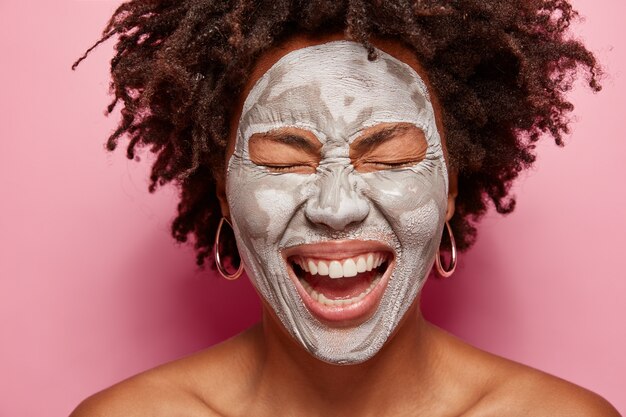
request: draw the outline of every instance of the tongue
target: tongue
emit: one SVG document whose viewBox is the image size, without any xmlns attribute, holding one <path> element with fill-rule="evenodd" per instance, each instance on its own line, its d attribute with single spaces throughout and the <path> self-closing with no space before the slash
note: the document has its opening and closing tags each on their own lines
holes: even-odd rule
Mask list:
<svg viewBox="0 0 626 417">
<path fill-rule="evenodd" d="M 374 279 L 376 274 L 376 270 L 360 273 L 353 277 L 332 279 L 327 276 L 313 275 L 306 273 L 304 278 L 315 291 L 322 294 L 329 299 L 333 300 L 344 299 L 348 299 L 356 297 L 365 291 Z"/>
</svg>

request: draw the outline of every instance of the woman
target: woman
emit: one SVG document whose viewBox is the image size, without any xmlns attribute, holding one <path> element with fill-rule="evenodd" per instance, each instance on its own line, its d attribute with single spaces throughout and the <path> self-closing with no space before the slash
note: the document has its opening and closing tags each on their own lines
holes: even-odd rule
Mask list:
<svg viewBox="0 0 626 417">
<path fill-rule="evenodd" d="M 567 2 L 398 2 L 233 2 L 136 2 L 121 5 L 102 38 L 121 35 L 112 67 L 116 99 L 124 104 L 122 124 L 109 140 L 111 150 L 123 134 L 130 136 L 129 158 L 137 145 L 149 145 L 158 156 L 152 171 L 153 186 L 175 180 L 181 185 L 182 199 L 172 231 L 183 242 L 192 233 L 201 265 L 214 248 L 217 268 L 226 278 L 236 279 L 245 267 L 263 302 L 263 322 L 223 344 L 127 380 L 83 402 L 72 415 L 289 415 L 304 416 L 327 415 L 549 415 L 616 416 L 618 412 L 598 396 L 554 377 L 472 348 L 426 322 L 419 312 L 419 292 L 433 264 L 442 277 L 453 273 L 456 249 L 468 249 L 475 234 L 473 222 L 484 213 L 488 198 L 502 214 L 513 210 L 513 200 L 506 197 L 512 180 L 533 162 L 533 143 L 545 132 L 560 142 L 571 106 L 564 97 L 575 69 L 587 68 L 590 86 L 597 91 L 595 58 L 579 43 L 564 39 L 573 12 Z M 441 235 L 448 237 L 441 248 L 452 253 L 452 263 L 439 262 Z M 232 224 L 237 244 L 225 234 Z"/>
</svg>

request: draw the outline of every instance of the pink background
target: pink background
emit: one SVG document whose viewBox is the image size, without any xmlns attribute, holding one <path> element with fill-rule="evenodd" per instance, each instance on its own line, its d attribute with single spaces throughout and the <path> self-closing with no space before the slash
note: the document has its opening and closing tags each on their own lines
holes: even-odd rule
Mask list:
<svg viewBox="0 0 626 417">
<path fill-rule="evenodd" d="M 71 63 L 95 40 L 118 1 L 86 1 L 24 2 L 0 0 L 0 72 L 2 79 L 0 138 L 0 417 L 66 416 L 82 398 L 123 378 L 223 340 L 256 321 L 261 307 L 246 279 L 232 283 L 196 269 L 191 249 L 174 244 L 168 233 L 176 202 L 176 191 L 168 188 L 152 196 L 147 192 L 147 165 L 126 161 L 123 150 L 110 155 L 102 148 L 106 134 L 114 127 L 115 118 L 106 119 L 102 113 L 107 103 L 107 65 L 113 44 L 104 44 L 75 73 L 69 70 Z M 517 186 L 518 209 L 506 219 L 492 213 L 482 224 L 479 241 L 472 251 L 462 256 L 458 273 L 451 280 L 429 282 L 423 298 L 425 313 L 431 320 L 480 348 L 523 362 L 592 389 L 609 399 L 622 413 L 626 413 L 626 318 L 624 256 L 626 245 L 626 142 L 624 138 L 626 53 L 624 49 L 626 2 L 575 0 L 575 4 L 587 19 L 575 28 L 601 59 L 609 74 L 598 96 L 580 89 L 572 95 L 578 112 L 568 146 L 561 150 L 548 141 L 541 146 L 538 164 Z"/>
</svg>

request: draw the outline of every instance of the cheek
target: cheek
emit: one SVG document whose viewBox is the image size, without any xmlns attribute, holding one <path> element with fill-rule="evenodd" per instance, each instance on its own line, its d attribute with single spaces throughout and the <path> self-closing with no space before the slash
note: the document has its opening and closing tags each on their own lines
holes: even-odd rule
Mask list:
<svg viewBox="0 0 626 417">
<path fill-rule="evenodd" d="M 241 232 L 246 235 L 247 240 L 268 243 L 277 243 L 281 238 L 290 220 L 297 210 L 298 205 L 297 201 L 298 191 L 301 187 L 301 182 L 294 178 L 289 178 L 285 175 L 271 175 L 255 169 L 232 169 L 227 180 L 228 186 L 227 190 L 231 215 Z"/>
<path fill-rule="evenodd" d="M 430 200 L 427 204 L 413 210 L 402 213 L 399 217 L 400 238 L 404 247 L 416 247 L 429 246 L 429 242 L 432 242 L 440 229 L 440 221 L 443 217 L 441 208 L 436 204 L 434 200 Z"/>
<path fill-rule="evenodd" d="M 258 189 L 255 193 L 255 197 L 259 205 L 260 209 L 264 211 L 269 217 L 269 221 L 267 225 L 265 238 L 270 242 L 275 243 L 279 242 L 289 221 L 293 216 L 296 210 L 296 207 L 294 195 L 288 191 L 281 190 L 271 186 Z"/>
<path fill-rule="evenodd" d="M 439 229 L 441 220 L 445 213 L 447 205 L 447 199 L 445 195 L 445 184 L 442 176 L 429 173 L 415 172 L 411 170 L 404 171 L 384 171 L 368 174 L 363 176 L 368 185 L 367 190 L 368 196 L 376 205 L 386 218 L 403 244 L 418 244 L 422 245 L 433 238 Z"/>
</svg>

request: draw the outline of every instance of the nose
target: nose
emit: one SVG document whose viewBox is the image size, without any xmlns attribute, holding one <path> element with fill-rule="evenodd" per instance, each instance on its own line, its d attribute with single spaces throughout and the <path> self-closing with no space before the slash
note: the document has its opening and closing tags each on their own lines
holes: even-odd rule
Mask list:
<svg viewBox="0 0 626 417">
<path fill-rule="evenodd" d="M 342 165 L 321 166 L 318 171 L 319 179 L 317 180 L 318 192 L 307 201 L 305 208 L 305 215 L 311 222 L 324 225 L 335 230 L 344 230 L 348 225 L 363 221 L 369 213 L 370 207 L 369 203 L 357 190 L 357 185 L 355 179 L 351 174 L 351 170 Z"/>
</svg>

